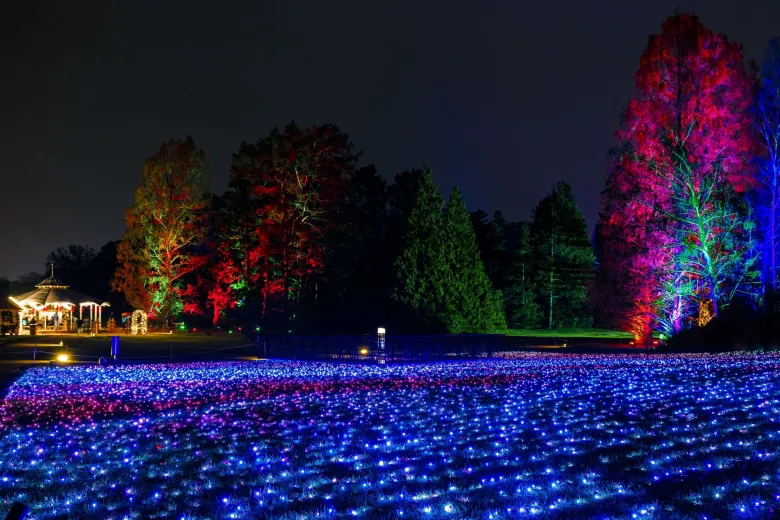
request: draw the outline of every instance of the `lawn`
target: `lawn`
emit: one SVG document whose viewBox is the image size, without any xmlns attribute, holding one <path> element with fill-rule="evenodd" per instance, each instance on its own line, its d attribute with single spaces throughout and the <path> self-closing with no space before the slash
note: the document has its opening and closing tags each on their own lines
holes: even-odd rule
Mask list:
<svg viewBox="0 0 780 520">
<path fill-rule="evenodd" d="M 773 518 L 780 503 L 780 355 L 701 356 L 513 354 L 493 360 L 383 366 L 271 361 L 29 369 L 11 388 L 0 406 L 0 514 L 15 500 L 30 504 L 32 518 L 152 519 L 283 518 L 450 518 L 499 519 L 530 516 L 537 518 Z"/>
<path fill-rule="evenodd" d="M 257 353 L 254 342 L 241 334 L 222 331 L 207 334 L 203 332 L 180 332 L 143 335 L 127 335 L 122 331 L 115 334 L 119 337 L 120 347 L 120 358 L 129 360 L 134 359 L 158 359 L 185 358 L 189 360 L 216 355 L 224 360 Z M 37 359 L 53 359 L 57 354 L 66 353 L 75 361 L 95 362 L 99 356 L 106 357 L 110 356 L 111 335 L 105 334 L 94 336 L 67 334 L 11 337 L 0 350 L 0 358 L 31 359 L 34 347 L 37 351 Z"/>
<path fill-rule="evenodd" d="M 559 329 L 509 329 L 507 335 L 517 337 L 552 338 L 568 338 L 595 339 L 633 339 L 632 334 L 622 331 L 593 328 L 561 328 Z"/>
</svg>

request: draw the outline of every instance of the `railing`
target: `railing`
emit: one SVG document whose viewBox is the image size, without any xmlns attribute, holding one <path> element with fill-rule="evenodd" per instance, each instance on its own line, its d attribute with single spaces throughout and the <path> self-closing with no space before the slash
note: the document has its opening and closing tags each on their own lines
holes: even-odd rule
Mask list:
<svg viewBox="0 0 780 520">
<path fill-rule="evenodd" d="M 504 335 L 461 335 L 391 336 L 382 337 L 377 335 L 355 336 L 261 336 L 257 338 L 258 356 L 273 358 L 298 359 L 333 359 L 381 363 L 388 363 L 406 361 L 423 361 L 465 358 L 492 357 L 493 352 L 500 350 L 504 342 Z"/>
</svg>

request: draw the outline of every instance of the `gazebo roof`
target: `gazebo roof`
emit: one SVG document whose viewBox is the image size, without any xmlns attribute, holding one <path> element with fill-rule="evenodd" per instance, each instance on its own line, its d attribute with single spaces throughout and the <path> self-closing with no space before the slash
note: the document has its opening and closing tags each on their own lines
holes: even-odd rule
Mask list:
<svg viewBox="0 0 780 520">
<path fill-rule="evenodd" d="M 56 279 L 53 274 L 53 269 L 52 271 L 52 275 L 39 283 L 35 287 L 42 288 L 61 288 L 66 289 L 68 286 Z"/>
<path fill-rule="evenodd" d="M 35 290 L 23 294 L 18 296 L 12 296 L 8 298 L 12 303 L 21 308 L 38 308 L 48 306 L 75 306 L 88 305 L 92 304 L 102 306 L 110 306 L 109 303 L 103 300 L 85 295 L 76 291 L 70 290 L 68 286 L 64 284 L 55 278 L 52 266 L 52 273 L 50 277 L 44 280 L 37 285 Z"/>
<path fill-rule="evenodd" d="M 103 306 L 109 306 L 109 303 L 103 300 L 88 296 L 66 288 L 66 289 L 45 287 L 39 287 L 39 288 L 24 294 L 17 296 L 13 296 L 8 299 L 22 307 L 28 307 L 37 308 L 46 306 L 81 305 L 86 305 L 93 304 Z"/>
</svg>

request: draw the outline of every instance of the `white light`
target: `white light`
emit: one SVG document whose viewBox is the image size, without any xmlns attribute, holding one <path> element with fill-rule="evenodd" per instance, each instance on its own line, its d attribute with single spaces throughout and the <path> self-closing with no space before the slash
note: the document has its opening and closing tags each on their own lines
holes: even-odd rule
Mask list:
<svg viewBox="0 0 780 520">
<path fill-rule="evenodd" d="M 385 334 L 385 328 L 380 327 L 380 328 L 377 329 L 377 334 Z"/>
</svg>

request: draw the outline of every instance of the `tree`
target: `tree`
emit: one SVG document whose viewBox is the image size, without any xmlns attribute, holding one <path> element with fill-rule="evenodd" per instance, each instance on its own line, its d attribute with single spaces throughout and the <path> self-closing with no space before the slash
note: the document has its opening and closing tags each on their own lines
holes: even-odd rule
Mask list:
<svg viewBox="0 0 780 520">
<path fill-rule="evenodd" d="M 178 315 L 183 308 L 183 278 L 199 265 L 194 249 L 198 245 L 204 234 L 201 218 L 205 208 L 208 183 L 204 153 L 196 147 L 192 137 L 185 140 L 169 140 L 151 157 L 147 159 L 142 170 L 140 182 L 135 194 L 134 204 L 126 213 L 126 233 L 118 248 L 119 267 L 115 276 L 115 288 L 121 290 L 131 305 L 151 312 L 167 323 L 171 317 Z"/>
<path fill-rule="evenodd" d="M 444 254 L 447 266 L 443 295 L 444 299 L 443 317 L 448 333 L 493 333 L 505 331 L 506 327 L 502 297 L 500 291 L 494 290 L 487 276 L 480 254 L 470 216 L 458 187 L 452 189 L 443 219 L 445 247 Z"/>
<path fill-rule="evenodd" d="M 232 178 L 227 192 L 220 197 L 213 197 L 208 214 L 208 231 L 205 241 L 206 246 L 201 253 L 203 268 L 199 278 L 197 292 L 201 296 L 199 305 L 191 305 L 187 310 L 194 314 L 202 313 L 204 308 L 210 310 L 212 324 L 216 326 L 223 320 L 240 323 L 248 330 L 259 325 L 262 318 L 260 296 L 264 270 L 260 261 L 268 256 L 269 238 L 263 219 L 261 204 L 247 180 Z M 233 156 L 233 172 L 252 159 L 247 152 L 250 145 L 242 144 L 240 151 Z"/>
<path fill-rule="evenodd" d="M 388 202 L 386 226 L 384 236 L 385 246 L 390 255 L 394 259 L 398 257 L 404 245 L 404 238 L 408 231 L 409 221 L 416 199 L 419 180 L 422 174 L 420 170 L 414 169 L 394 175 L 394 180 L 387 188 L 387 196 Z"/>
<path fill-rule="evenodd" d="M 751 173 L 745 160 L 753 147 L 748 109 L 751 97 L 751 77 L 743 61 L 740 45 L 706 29 L 693 14 L 675 14 L 665 21 L 661 34 L 652 36 L 642 58 L 636 76 L 636 89 L 618 133 L 617 162 L 606 193 L 615 194 L 618 200 L 603 219 L 614 233 L 603 234 L 604 247 L 621 249 L 627 241 L 635 248 L 622 256 L 626 265 L 617 269 L 626 276 L 642 276 L 646 278 L 634 315 L 643 315 L 650 309 L 654 326 L 670 334 L 699 321 L 705 313 L 714 316 L 752 282 L 751 270 L 756 258 L 749 245 L 753 232 L 752 211 L 740 202 L 737 195 L 750 187 Z"/>
<path fill-rule="evenodd" d="M 489 261 L 491 243 L 490 245 L 491 224 L 488 219 L 488 213 L 479 208 L 470 214 L 472 224 L 476 237 L 483 263 L 487 265 Z"/>
<path fill-rule="evenodd" d="M 310 305 L 316 305 L 318 285 L 322 278 L 328 246 L 326 236 L 358 159 L 348 135 L 329 124 L 303 129 L 292 123 L 281 130 L 274 128 L 269 135 L 254 144 L 244 144 L 234 157 L 231 172 L 231 186 L 240 193 L 237 200 L 247 206 L 247 213 L 233 212 L 233 220 L 224 225 L 235 228 L 232 242 L 236 249 L 224 259 L 234 266 L 224 271 L 234 273 L 222 281 L 221 298 L 227 293 L 226 285 L 246 284 L 247 291 L 259 300 L 258 319 L 278 330 L 292 330 L 293 323 L 302 326 L 301 312 Z"/>
<path fill-rule="evenodd" d="M 344 199 L 338 206 L 333 225 L 326 239 L 329 244 L 326 264 L 324 286 L 320 292 L 324 306 L 321 314 L 323 323 L 321 327 L 341 332 L 361 332 L 372 331 L 387 319 L 393 255 L 388 254 L 384 234 L 387 218 L 387 183 L 377 174 L 375 166 L 371 165 L 357 170 L 351 178 Z"/>
<path fill-rule="evenodd" d="M 414 197 L 411 202 L 411 209 L 407 223 L 400 255 L 395 262 L 395 283 L 393 294 L 395 301 L 399 303 L 414 328 L 432 331 L 443 329 L 445 279 L 448 275 L 445 244 L 446 235 L 443 226 L 443 210 L 444 202 L 436 185 L 430 169 L 424 165 L 414 180 Z"/>
<path fill-rule="evenodd" d="M 508 250 L 506 233 L 509 226 L 501 211 L 496 210 L 493 215 L 493 219 L 489 222 L 487 213 L 479 208 L 471 214 L 471 220 L 475 233 L 481 257 L 487 274 L 494 288 L 502 291 L 508 283 L 508 277 L 511 266 L 511 257 Z"/>
<path fill-rule="evenodd" d="M 112 301 L 111 281 L 117 269 L 117 249 L 118 241 L 110 241 L 97 250 L 88 245 L 78 245 L 74 244 L 58 247 L 47 255 L 45 267 L 49 268 L 53 264 L 56 278 L 62 282 L 85 294 L 111 302 L 113 308 L 121 305 L 121 301 Z"/>
<path fill-rule="evenodd" d="M 62 281 L 79 289 L 86 292 L 91 277 L 90 272 L 90 268 L 94 260 L 97 255 L 97 251 L 92 247 L 88 245 L 83 245 L 71 244 L 65 247 L 61 246 L 52 251 L 47 255 L 44 270 L 48 271 L 52 263 L 56 269 L 56 277 Z"/>
<path fill-rule="evenodd" d="M 537 301 L 544 312 L 547 328 L 589 326 L 592 322 L 592 315 L 588 306 L 588 291 L 593 278 L 595 258 L 588 234 L 586 222 L 574 200 L 570 185 L 564 182 L 558 182 L 549 195 L 542 199 L 533 212 L 530 233 L 534 262 L 535 284 L 539 292 Z"/>
<path fill-rule="evenodd" d="M 774 39 L 769 42 L 759 81 L 759 86 L 755 109 L 755 126 L 757 130 L 762 150 L 759 156 L 758 173 L 759 187 L 758 194 L 759 204 L 762 210 L 759 214 L 763 239 L 763 272 L 764 294 L 768 305 L 774 312 L 774 305 L 777 300 L 778 288 L 778 256 L 780 252 L 778 245 L 780 238 L 780 39 Z"/>
<path fill-rule="evenodd" d="M 16 277 L 10 284 L 10 290 L 13 295 L 19 295 L 32 290 L 49 275 L 36 272 L 29 272 Z"/>
<path fill-rule="evenodd" d="M 506 287 L 508 280 L 507 280 L 511 266 L 511 258 L 508 250 L 506 232 L 508 224 L 501 211 L 497 210 L 493 214 L 488 237 L 489 257 L 485 264 L 485 268 L 489 278 L 494 288 L 502 290 Z"/>
<path fill-rule="evenodd" d="M 111 302 L 111 308 L 115 310 L 122 307 L 122 298 L 112 291 L 111 283 L 118 266 L 117 261 L 117 251 L 119 240 L 113 240 L 104 244 L 96 253 L 89 264 L 87 271 L 89 275 L 89 280 L 85 284 L 82 290 L 88 294 L 105 300 Z"/>
<path fill-rule="evenodd" d="M 529 224 L 525 222 L 519 222 L 515 227 L 515 248 L 510 269 L 507 278 L 506 287 L 503 291 L 508 327 L 513 328 L 537 328 L 541 325 L 542 317 L 542 312 L 536 301 L 537 292 L 535 284 L 536 275 L 533 269 L 535 265 Z"/>
<path fill-rule="evenodd" d="M 149 256 L 144 232 L 136 213 L 130 209 L 125 212 L 126 231 L 117 247 L 117 267 L 111 283 L 112 291 L 121 292 L 128 305 L 134 309 L 151 309 L 151 294 L 149 286 Z"/>
</svg>

